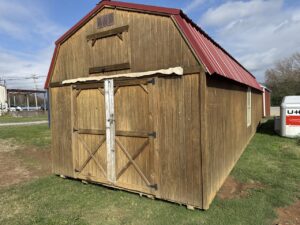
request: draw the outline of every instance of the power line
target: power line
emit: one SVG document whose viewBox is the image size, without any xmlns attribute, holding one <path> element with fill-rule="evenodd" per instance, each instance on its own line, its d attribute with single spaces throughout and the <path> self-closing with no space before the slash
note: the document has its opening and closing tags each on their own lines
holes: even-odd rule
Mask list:
<svg viewBox="0 0 300 225">
<path fill-rule="evenodd" d="M 32 75 L 31 77 L 12 77 L 14 78 L 9 77 L 5 77 L 1 78 L 8 81 L 9 80 L 17 80 L 24 79 L 22 80 L 27 79 L 32 79 Z M 43 76 L 35 75 L 36 78 L 42 78 L 47 76 Z"/>
<path fill-rule="evenodd" d="M 0 85 L 1 83 L 1 82 L 5 84 L 5 86 L 16 87 L 20 88 L 29 87 L 33 87 L 36 89 L 43 86 L 43 79 L 39 79 L 41 78 L 45 78 L 48 76 L 42 75 L 32 74 L 34 75 L 30 75 L 16 76 L 18 75 L 12 76 L 6 76 L 0 77 Z M 28 80 L 33 80 L 33 82 L 31 82 Z M 27 80 L 29 81 L 27 83 L 26 79 Z"/>
</svg>

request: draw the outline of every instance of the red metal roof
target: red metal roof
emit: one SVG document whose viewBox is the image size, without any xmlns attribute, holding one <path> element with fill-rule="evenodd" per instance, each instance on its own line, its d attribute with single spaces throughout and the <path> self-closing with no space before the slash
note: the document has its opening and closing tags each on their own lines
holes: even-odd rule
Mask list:
<svg viewBox="0 0 300 225">
<path fill-rule="evenodd" d="M 182 13 L 182 14 L 174 16 L 175 20 L 190 43 L 193 48 L 199 59 L 203 64 L 206 68 L 208 73 L 220 75 L 243 84 L 245 84 L 256 89 L 261 90 L 260 86 L 253 75 L 247 70 L 236 60 L 202 30 L 190 20 L 187 16 Z"/>
<path fill-rule="evenodd" d="M 56 46 L 49 71 L 47 79 L 45 84 L 45 88 L 48 88 L 51 77 L 58 52 L 58 46 L 68 39 L 71 36 L 79 29 L 83 26 L 105 6 L 118 7 L 127 9 L 131 9 L 143 11 L 150 13 L 162 13 L 173 17 L 184 35 L 186 37 L 198 58 L 206 68 L 207 72 L 212 75 L 212 74 L 223 76 L 227 78 L 254 88 L 260 90 L 262 90 L 259 84 L 253 75 L 248 71 L 236 60 L 202 30 L 185 15 L 181 10 L 177 9 L 152 6 L 122 2 L 103 0 L 88 14 L 60 38 L 56 42 Z"/>
</svg>

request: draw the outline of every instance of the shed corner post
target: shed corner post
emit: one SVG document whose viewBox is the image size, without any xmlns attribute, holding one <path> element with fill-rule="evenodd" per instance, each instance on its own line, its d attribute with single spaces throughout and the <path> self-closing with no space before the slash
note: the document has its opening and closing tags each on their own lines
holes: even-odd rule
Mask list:
<svg viewBox="0 0 300 225">
<path fill-rule="evenodd" d="M 206 72 L 202 70 L 200 73 L 199 85 L 200 89 L 200 112 L 199 110 L 200 116 L 200 129 L 201 151 L 201 159 L 202 175 L 201 179 L 202 189 L 202 208 L 205 209 L 205 210 L 209 208 L 208 189 L 208 182 L 207 184 L 208 178 L 208 168 L 207 139 L 207 86 L 207 76 Z"/>
<path fill-rule="evenodd" d="M 48 87 L 46 96 L 47 96 L 46 104 L 45 107 L 45 111 L 47 107 L 48 124 L 48 128 L 51 129 L 51 106 L 50 99 L 51 101 L 50 96 L 50 87 Z"/>
</svg>

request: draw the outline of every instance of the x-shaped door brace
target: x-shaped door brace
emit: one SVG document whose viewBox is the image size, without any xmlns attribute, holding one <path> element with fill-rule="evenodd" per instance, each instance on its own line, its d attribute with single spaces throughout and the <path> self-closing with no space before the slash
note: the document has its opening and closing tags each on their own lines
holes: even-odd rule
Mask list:
<svg viewBox="0 0 300 225">
<path fill-rule="evenodd" d="M 142 153 L 144 149 L 149 143 L 149 139 L 148 139 L 136 150 L 135 154 L 133 154 L 131 158 L 132 158 L 133 161 Z M 117 175 L 117 180 L 119 179 L 132 163 L 132 162 L 129 158 L 129 160 L 126 164 L 119 172 Z"/>
<path fill-rule="evenodd" d="M 75 169 L 75 171 L 81 173 L 83 169 L 84 169 L 91 159 L 93 159 L 96 164 L 101 171 L 104 175 L 106 178 L 107 176 L 107 175 L 105 171 L 100 162 L 98 162 L 97 157 L 96 159 L 95 155 L 101 147 L 105 141 L 106 139 L 106 137 L 103 137 L 100 142 L 97 146 L 93 151 L 90 151 L 89 147 L 87 145 L 80 136 L 81 135 L 77 134 L 78 139 L 82 144 L 87 152 L 88 152 L 89 156 L 87 158 L 84 162 L 79 169 Z"/>
<path fill-rule="evenodd" d="M 117 178 L 118 178 L 125 172 L 128 167 L 132 164 L 136 170 L 148 186 L 152 186 L 151 182 L 149 180 L 145 175 L 137 164 L 134 160 L 138 157 L 143 150 L 149 143 L 149 139 L 146 140 L 143 144 L 132 157 L 130 154 L 123 145 L 118 139 L 119 138 L 115 138 L 115 140 L 117 144 L 124 153 L 128 159 L 129 160 L 127 164 L 122 168 L 118 174 Z"/>
</svg>

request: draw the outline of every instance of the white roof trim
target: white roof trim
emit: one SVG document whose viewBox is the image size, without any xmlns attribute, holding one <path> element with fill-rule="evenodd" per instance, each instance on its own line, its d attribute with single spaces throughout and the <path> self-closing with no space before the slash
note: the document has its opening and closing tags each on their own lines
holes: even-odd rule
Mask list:
<svg viewBox="0 0 300 225">
<path fill-rule="evenodd" d="M 128 78 L 136 78 L 140 77 L 149 76 L 157 74 L 168 75 L 175 75 L 182 76 L 183 74 L 183 68 L 181 67 L 173 67 L 175 68 L 163 69 L 154 71 L 150 71 L 134 73 L 130 73 L 113 75 L 106 75 L 98 76 L 84 77 L 73 79 L 65 80 L 61 83 L 64 84 L 71 84 L 79 82 L 97 81 L 101 81 L 106 79 L 121 78 L 121 77 Z"/>
</svg>

